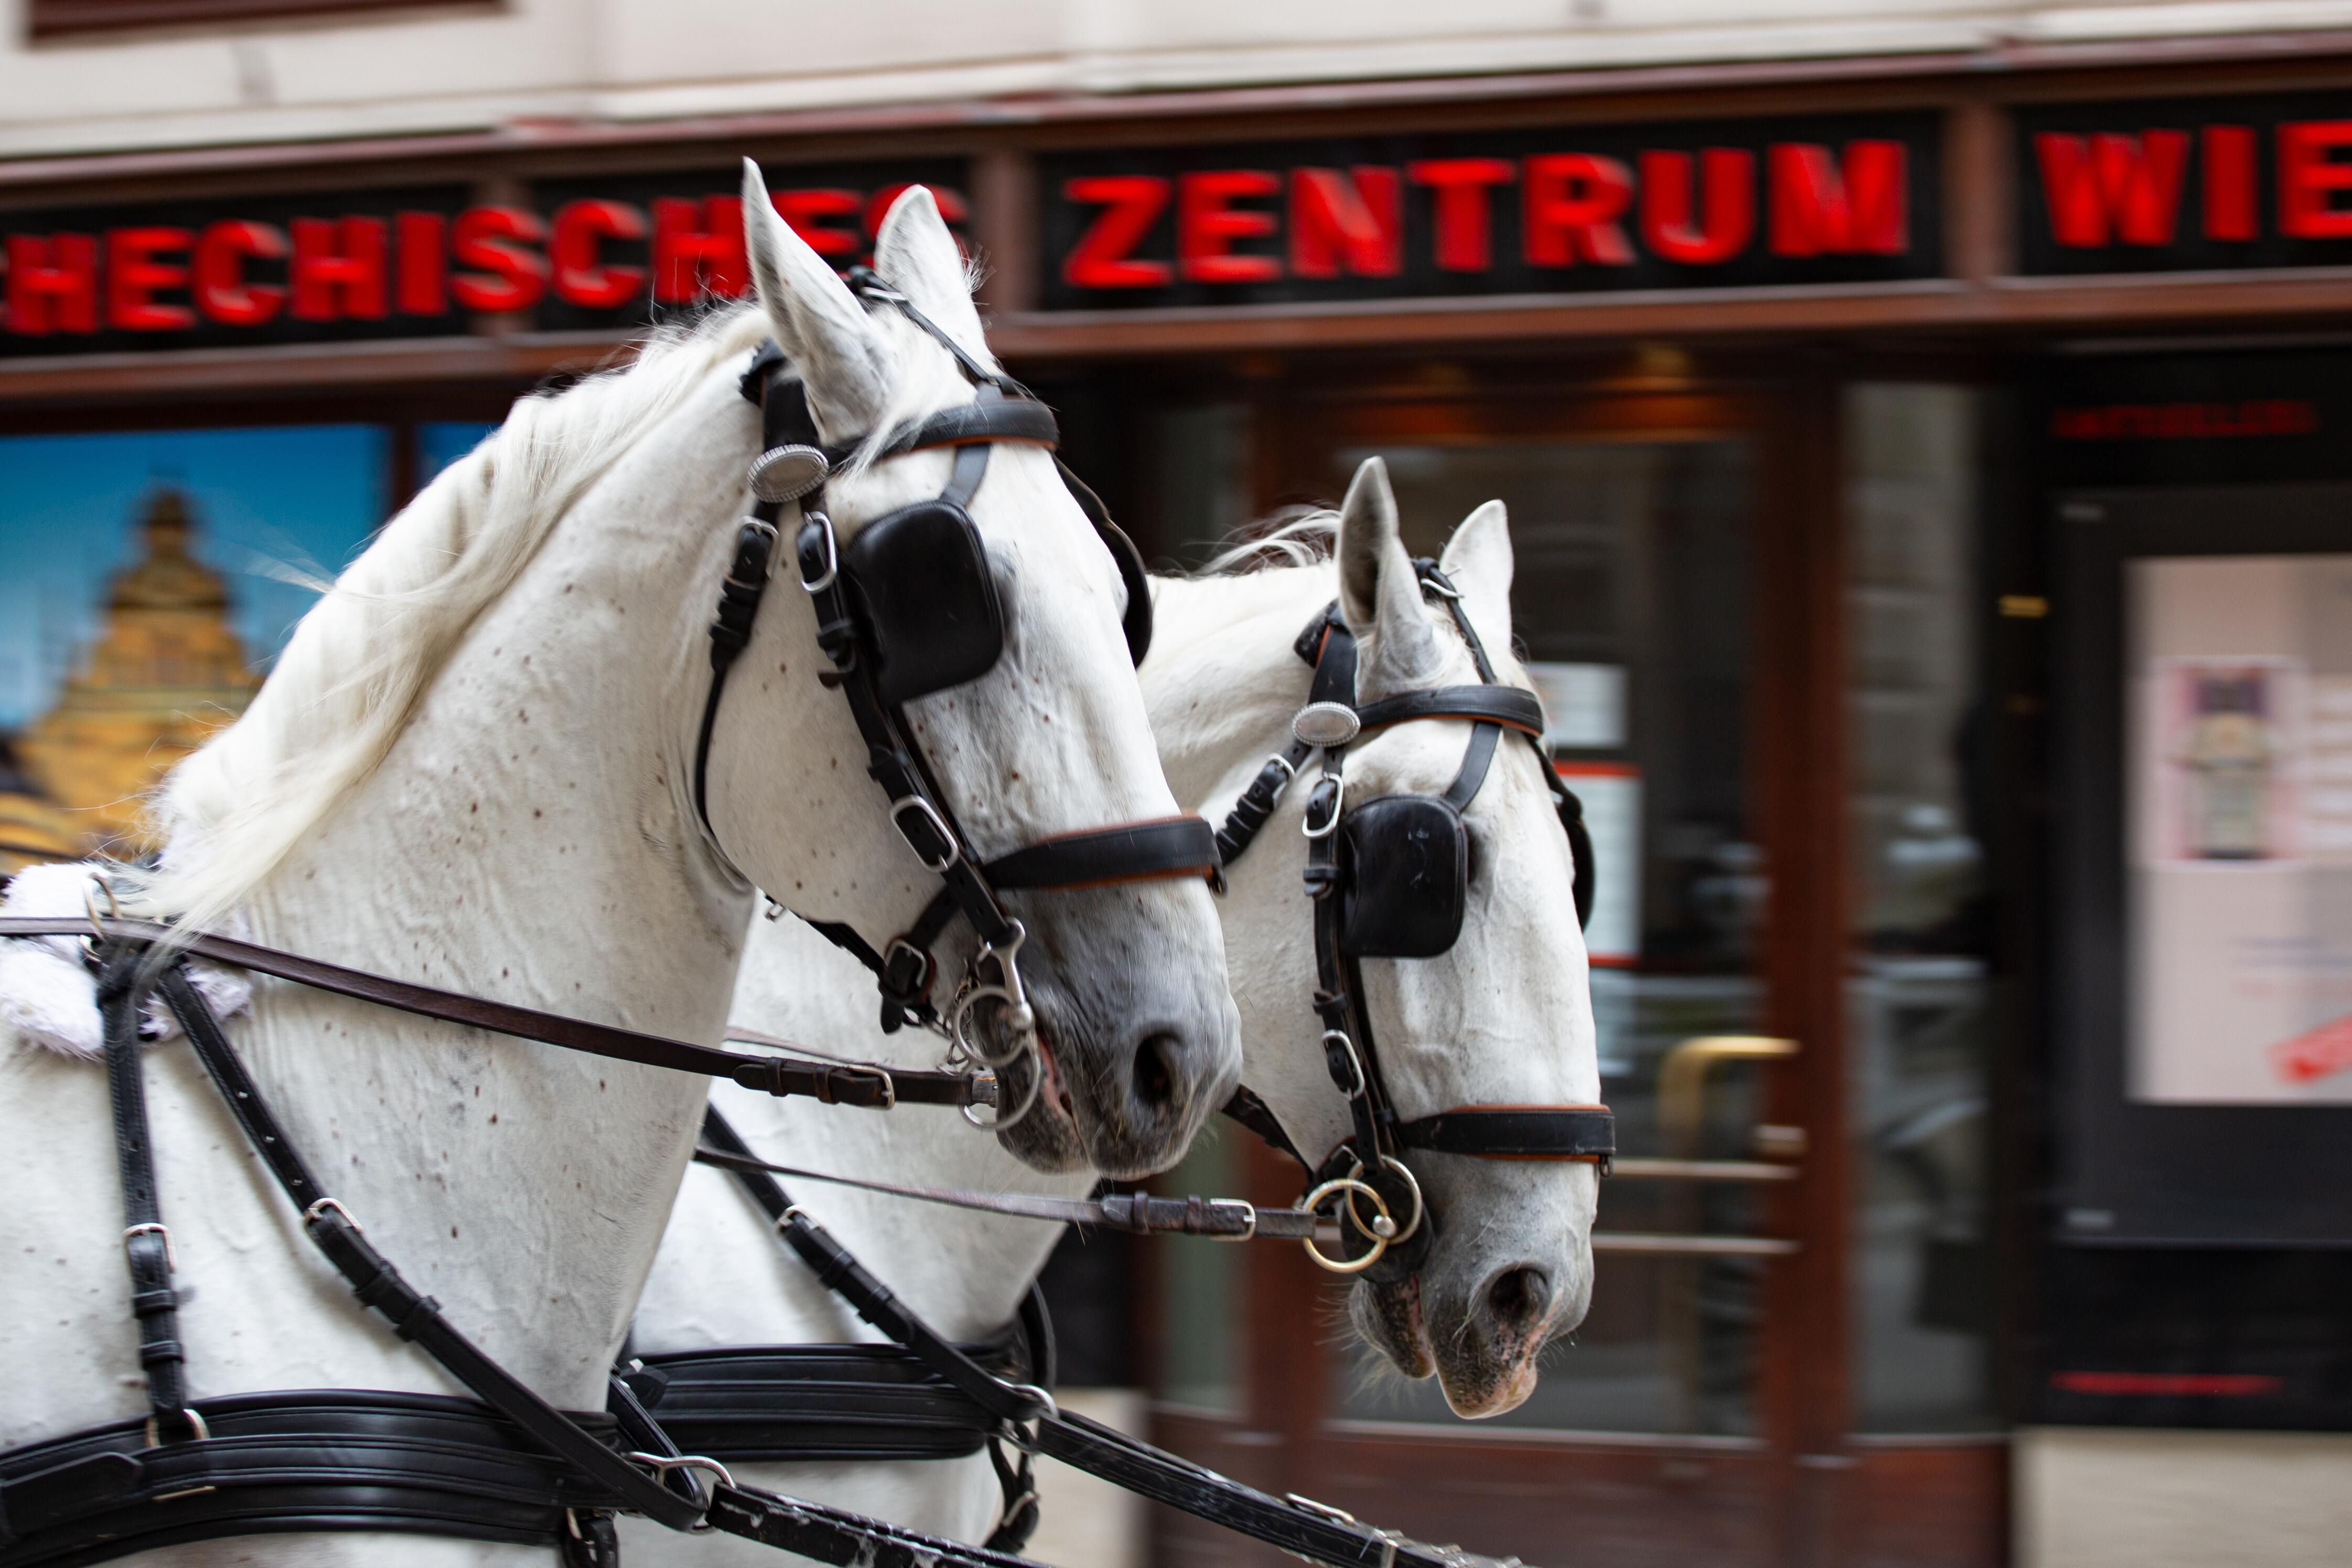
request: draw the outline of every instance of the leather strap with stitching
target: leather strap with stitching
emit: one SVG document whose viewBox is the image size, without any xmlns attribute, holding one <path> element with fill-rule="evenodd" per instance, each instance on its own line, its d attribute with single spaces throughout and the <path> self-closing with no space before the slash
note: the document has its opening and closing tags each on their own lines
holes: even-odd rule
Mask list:
<svg viewBox="0 0 2352 1568">
<path fill-rule="evenodd" d="M 993 1081 L 948 1073 L 771 1057 L 727 1051 L 380 975 L 213 933 L 183 932 L 157 922 L 101 917 L 97 932 L 110 940 L 157 945 L 414 1015 L 610 1058 L 726 1079 L 776 1097 L 801 1096 L 830 1103 L 880 1109 L 897 1102 L 958 1106 L 992 1103 Z M 0 937 L 89 935 L 93 928 L 87 919 L 0 917 Z"/>
</svg>

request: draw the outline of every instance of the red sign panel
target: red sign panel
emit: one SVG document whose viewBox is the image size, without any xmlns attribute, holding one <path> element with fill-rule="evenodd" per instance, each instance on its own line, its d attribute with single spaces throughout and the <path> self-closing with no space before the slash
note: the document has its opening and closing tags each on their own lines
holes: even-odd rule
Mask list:
<svg viewBox="0 0 2352 1568">
<path fill-rule="evenodd" d="M 725 172 L 540 184 L 522 204 L 478 203 L 458 186 L 0 215 L 0 357 L 305 341 L 429 336 L 467 331 L 476 315 L 520 315 L 538 330 L 578 330 L 637 325 L 666 310 L 742 294 L 750 286 L 734 174 Z M 815 249 L 845 267 L 865 257 L 888 204 L 912 182 L 930 184 L 951 225 L 966 219 L 961 164 L 938 161 L 919 166 L 833 168 L 782 174 L 772 194 L 778 210 Z"/>
<path fill-rule="evenodd" d="M 2261 98 L 2030 107 L 2021 110 L 2017 140 L 2021 263 L 2028 274 L 2073 274 L 2352 265 L 2352 100 L 2340 94 L 2299 94 Z"/>
<path fill-rule="evenodd" d="M 1068 153 L 1041 160 L 1045 306 L 1051 309 L 1290 302 L 1395 297 L 1769 286 L 1933 277 L 1940 268 L 1936 120 L 1930 115 L 1889 116 L 1647 127 L 1606 126 L 1454 136 L 1380 137 L 1223 147 Z"/>
</svg>

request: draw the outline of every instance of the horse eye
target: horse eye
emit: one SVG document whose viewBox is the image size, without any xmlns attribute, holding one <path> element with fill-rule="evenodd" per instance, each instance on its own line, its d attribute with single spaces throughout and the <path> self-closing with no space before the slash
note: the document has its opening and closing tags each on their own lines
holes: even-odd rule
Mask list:
<svg viewBox="0 0 2352 1568">
<path fill-rule="evenodd" d="M 1465 869 L 1465 884 L 1471 886 L 1478 885 L 1485 870 L 1486 851 L 1481 832 L 1465 822 L 1465 833 L 1466 847 Z"/>
</svg>

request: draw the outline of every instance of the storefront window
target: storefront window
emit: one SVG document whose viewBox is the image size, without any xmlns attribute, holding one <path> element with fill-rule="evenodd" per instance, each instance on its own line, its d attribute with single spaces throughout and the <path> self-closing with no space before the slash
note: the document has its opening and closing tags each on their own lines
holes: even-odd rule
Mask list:
<svg viewBox="0 0 2352 1568">
<path fill-rule="evenodd" d="M 1516 558 L 1514 629 L 1545 698 L 1557 763 L 1583 798 L 1594 831 L 1599 894 L 1588 939 L 1604 1096 L 1617 1112 L 1624 1153 L 1750 1157 L 1758 1110 L 1751 1066 L 1729 1065 L 1705 1080 L 1704 1099 L 1662 1105 L 1661 1068 L 1679 1044 L 1702 1036 L 1754 1033 L 1760 1022 L 1760 988 L 1751 971 L 1767 886 L 1748 800 L 1749 446 L 1737 438 L 1383 446 L 1412 551 L 1433 555 L 1473 508 L 1497 496 L 1508 505 Z M 1537 1392 L 1500 1425 L 1659 1433 L 1751 1434 L 1759 1265 L 1751 1259 L 1665 1258 L 1601 1251 L 1591 1312 L 1579 1331 L 1548 1351 Z M 1757 1235 L 1761 1223 L 1754 1194 L 1735 1187 L 1618 1180 L 1603 1193 L 1601 1229 Z M 1338 1415 L 1370 1420 L 1451 1421 L 1436 1383 L 1403 1384 L 1351 1338 L 1342 1347 Z M 1371 447 L 1338 451 L 1329 480 L 1337 489 Z"/>
<path fill-rule="evenodd" d="M 1240 1410 L 1240 1332 L 1244 1323 L 1240 1248 L 1204 1238 L 1170 1236 L 1153 1238 L 1160 1350 L 1157 1398 L 1167 1404 L 1219 1412 Z M 1152 1191 L 1170 1196 L 1241 1192 L 1244 1175 L 1239 1129 L 1221 1120 L 1212 1119 L 1180 1163 L 1152 1181 Z"/>
<path fill-rule="evenodd" d="M 1989 917 L 1985 877 L 1984 716 L 1976 637 L 1979 398 L 1965 389 L 1917 384 L 1857 384 L 1846 400 L 1852 751 L 1853 961 L 1848 992 L 1857 1199 L 1852 1263 L 1857 1316 L 1857 1427 L 1867 1433 L 1957 1432 L 1991 1427 L 1988 1358 L 1992 1304 L 1986 1208 Z"/>
<path fill-rule="evenodd" d="M 0 437 L 0 872 L 37 860 L 143 847 L 141 798 L 165 769 L 248 704 L 264 671 L 320 586 L 340 572 L 384 517 L 387 434 L 376 426 L 336 426 Z"/>
<path fill-rule="evenodd" d="M 432 421 L 417 426 L 417 481 L 420 488 L 478 445 L 485 437 L 499 427 L 496 424 L 478 421 Z"/>
</svg>

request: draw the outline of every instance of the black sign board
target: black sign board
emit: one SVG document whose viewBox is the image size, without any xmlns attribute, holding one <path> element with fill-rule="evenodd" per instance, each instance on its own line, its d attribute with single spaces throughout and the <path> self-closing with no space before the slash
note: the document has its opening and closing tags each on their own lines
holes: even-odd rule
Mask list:
<svg viewBox="0 0 2352 1568">
<path fill-rule="evenodd" d="M 1928 113 L 1765 121 L 1615 125 L 1072 153 L 1040 159 L 1044 308 L 1063 310 L 1881 282 L 1934 277 L 1942 270 L 1937 118 Z"/>
<path fill-rule="evenodd" d="M 748 290 L 737 170 L 720 168 L 654 175 L 544 182 L 520 205 L 478 202 L 467 186 L 447 185 L 0 213 L 0 358 L 465 333 L 479 315 L 509 315 L 538 330 L 626 330 L 676 310 Z M 910 183 L 930 185 L 951 226 L 967 218 L 960 160 L 780 170 L 771 182 L 776 208 L 818 251 L 845 268 L 866 256 L 887 205 Z"/>
<path fill-rule="evenodd" d="M 2339 91 L 2241 98 L 2026 106 L 2018 110 L 2016 142 L 2020 268 L 2030 275 L 2106 274 L 2352 265 L 2352 96 Z"/>
</svg>

